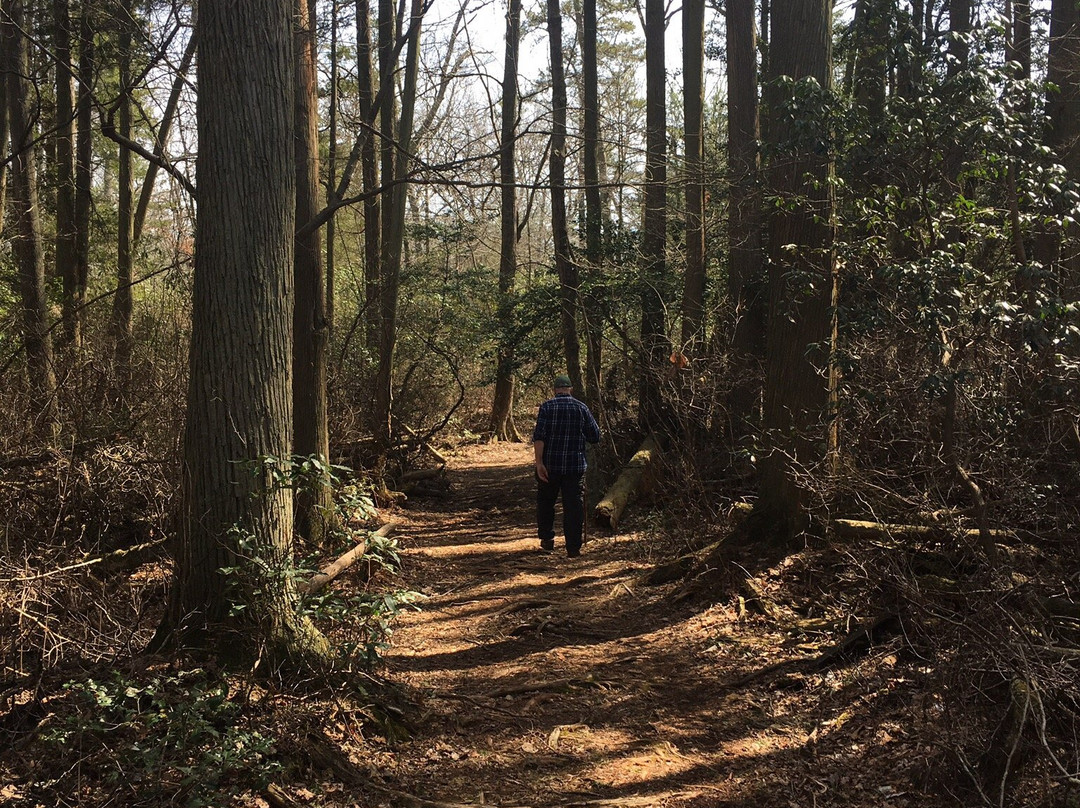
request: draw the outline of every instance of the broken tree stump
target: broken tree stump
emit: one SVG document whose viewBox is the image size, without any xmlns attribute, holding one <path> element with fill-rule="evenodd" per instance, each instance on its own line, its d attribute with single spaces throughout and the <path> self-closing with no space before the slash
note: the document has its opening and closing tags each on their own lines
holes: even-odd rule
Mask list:
<svg viewBox="0 0 1080 808">
<path fill-rule="evenodd" d="M 627 464 L 615 482 L 595 508 L 594 515 L 598 524 L 612 530 L 616 529 L 620 518 L 627 505 L 639 491 L 648 478 L 648 473 L 653 463 L 659 455 L 660 445 L 655 435 L 650 434 L 642 443 L 635 454 Z"/>
<path fill-rule="evenodd" d="M 366 552 L 369 540 L 365 537 L 362 541 L 306 581 L 297 585 L 300 596 L 307 596 L 323 588 L 362 557 Z M 372 537 L 387 537 L 395 528 L 397 523 L 389 522 L 372 533 Z"/>
</svg>

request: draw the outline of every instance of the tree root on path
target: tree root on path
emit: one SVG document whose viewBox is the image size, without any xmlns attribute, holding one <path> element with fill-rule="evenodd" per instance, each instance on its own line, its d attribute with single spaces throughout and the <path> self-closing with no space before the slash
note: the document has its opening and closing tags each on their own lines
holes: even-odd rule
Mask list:
<svg viewBox="0 0 1080 808">
<path fill-rule="evenodd" d="M 536 609 L 543 608 L 555 605 L 553 601 L 542 599 L 531 599 L 513 603 L 495 612 L 496 615 L 501 616 L 531 609 Z"/>
<path fill-rule="evenodd" d="M 500 698 L 513 695 L 520 695 L 528 693 L 548 691 L 564 692 L 576 687 L 600 688 L 601 684 L 590 679 L 574 678 L 566 678 L 540 682 L 529 682 L 497 689 L 484 695 L 489 698 Z"/>
</svg>

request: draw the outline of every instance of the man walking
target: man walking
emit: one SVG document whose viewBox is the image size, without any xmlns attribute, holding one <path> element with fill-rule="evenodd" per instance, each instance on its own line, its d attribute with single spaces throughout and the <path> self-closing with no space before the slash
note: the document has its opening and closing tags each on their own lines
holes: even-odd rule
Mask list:
<svg viewBox="0 0 1080 808">
<path fill-rule="evenodd" d="M 538 483 L 537 496 L 537 521 L 541 552 L 551 552 L 554 548 L 555 503 L 561 493 L 563 503 L 563 528 L 567 555 L 572 558 L 580 555 L 584 523 L 583 482 L 586 469 L 585 442 L 597 444 L 600 438 L 599 427 L 586 405 L 573 397 L 571 379 L 562 374 L 554 380 L 554 397 L 541 404 L 533 434 L 535 471 Z"/>
</svg>

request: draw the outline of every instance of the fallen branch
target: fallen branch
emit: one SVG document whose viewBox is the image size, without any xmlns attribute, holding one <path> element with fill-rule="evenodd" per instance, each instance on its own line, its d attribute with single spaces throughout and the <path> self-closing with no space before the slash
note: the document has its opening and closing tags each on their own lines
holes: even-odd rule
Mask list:
<svg viewBox="0 0 1080 808">
<path fill-rule="evenodd" d="M 416 443 L 424 449 L 439 462 L 444 465 L 448 464 L 448 459 L 428 441 L 418 434 L 417 432 L 407 425 L 398 421 L 398 426 L 412 439 L 411 442 Z"/>
<path fill-rule="evenodd" d="M 655 435 L 650 434 L 642 443 L 635 454 L 627 464 L 615 482 L 595 508 L 595 518 L 601 526 L 612 530 L 616 529 L 621 515 L 633 496 L 635 496 L 648 480 L 647 474 L 660 451 L 660 445 Z"/>
<path fill-rule="evenodd" d="M 76 569 L 87 567 L 110 560 L 160 546 L 166 542 L 167 538 L 161 538 L 130 547 L 116 550 L 106 554 L 94 557 L 66 566 L 45 572 L 27 576 L 22 576 L 0 580 L 5 583 L 33 581 L 49 577 Z"/>
<path fill-rule="evenodd" d="M 367 551 L 369 540 L 365 538 L 343 555 L 314 575 L 309 580 L 298 585 L 298 590 L 301 596 L 309 595 L 323 588 L 362 557 Z M 386 537 L 396 528 L 397 523 L 389 522 L 372 533 L 372 537 Z"/>
</svg>

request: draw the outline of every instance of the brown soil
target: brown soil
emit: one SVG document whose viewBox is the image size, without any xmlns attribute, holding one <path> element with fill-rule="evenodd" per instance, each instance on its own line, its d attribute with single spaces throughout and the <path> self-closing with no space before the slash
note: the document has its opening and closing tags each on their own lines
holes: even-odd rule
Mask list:
<svg viewBox="0 0 1080 808">
<path fill-rule="evenodd" d="M 391 744 L 368 760 L 388 789 L 370 805 L 631 806 L 905 806 L 938 804 L 912 782 L 927 762 L 912 734 L 914 686 L 887 648 L 841 668 L 808 672 L 796 666 L 738 685 L 747 673 L 818 653 L 812 638 L 771 617 L 738 615 L 731 596 L 714 603 L 672 599 L 678 584 L 649 587 L 642 582 L 657 541 L 639 509 L 619 536 L 589 535 L 581 558 L 568 560 L 558 539 L 554 555 L 540 555 L 535 537 L 531 448 L 521 443 L 465 447 L 455 454 L 449 470 L 452 496 L 434 505 L 432 500 L 410 502 L 401 514 L 406 585 L 427 595 L 419 610 L 402 615 L 386 660 L 388 678 L 403 684 L 420 707 L 408 739 Z"/>
</svg>

